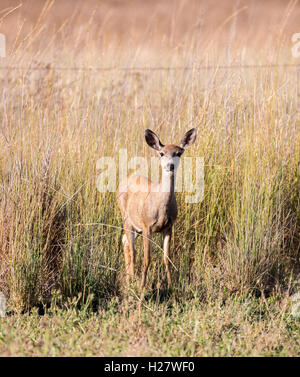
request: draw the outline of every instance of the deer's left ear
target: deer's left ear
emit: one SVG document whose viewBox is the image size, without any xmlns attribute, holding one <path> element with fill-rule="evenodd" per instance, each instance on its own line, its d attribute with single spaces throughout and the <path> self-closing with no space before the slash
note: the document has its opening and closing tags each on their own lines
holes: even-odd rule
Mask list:
<svg viewBox="0 0 300 377">
<path fill-rule="evenodd" d="M 189 146 L 190 146 L 195 142 L 197 135 L 197 129 L 195 128 L 190 129 L 192 130 L 187 131 L 182 140 L 180 147 L 184 149 Z"/>
</svg>

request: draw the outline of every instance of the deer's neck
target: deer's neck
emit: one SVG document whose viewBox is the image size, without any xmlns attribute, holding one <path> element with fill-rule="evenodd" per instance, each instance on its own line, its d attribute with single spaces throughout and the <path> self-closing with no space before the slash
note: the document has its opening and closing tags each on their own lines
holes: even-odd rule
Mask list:
<svg viewBox="0 0 300 377">
<path fill-rule="evenodd" d="M 167 172 L 163 170 L 162 173 L 162 175 L 161 190 L 160 190 L 162 194 L 164 199 L 167 201 L 171 200 L 175 196 L 174 192 L 175 188 L 175 182 L 176 176 L 175 172 Z"/>
</svg>

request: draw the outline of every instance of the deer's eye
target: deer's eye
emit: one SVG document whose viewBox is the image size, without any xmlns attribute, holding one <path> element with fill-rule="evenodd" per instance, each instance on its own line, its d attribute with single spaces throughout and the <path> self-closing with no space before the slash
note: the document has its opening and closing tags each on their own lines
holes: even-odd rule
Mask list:
<svg viewBox="0 0 300 377">
<path fill-rule="evenodd" d="M 163 152 L 159 152 L 160 156 L 163 157 L 164 155 L 164 153 Z"/>
<path fill-rule="evenodd" d="M 178 157 L 182 157 L 181 156 L 183 152 L 179 152 L 175 155 Z"/>
</svg>

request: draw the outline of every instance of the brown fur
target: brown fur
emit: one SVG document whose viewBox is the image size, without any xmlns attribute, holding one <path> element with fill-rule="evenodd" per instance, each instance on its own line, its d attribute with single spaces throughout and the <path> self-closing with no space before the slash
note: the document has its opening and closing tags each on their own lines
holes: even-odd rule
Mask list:
<svg viewBox="0 0 300 377">
<path fill-rule="evenodd" d="M 119 207 L 121 211 L 125 233 L 123 237 L 123 241 L 126 269 L 128 274 L 134 275 L 135 259 L 136 254 L 134 245 L 136 237 L 142 233 L 144 238 L 144 267 L 141 286 L 144 288 L 146 280 L 147 271 L 150 263 L 151 243 L 151 237 L 154 232 L 162 232 L 164 240 L 163 243 L 164 259 L 169 285 L 171 284 L 170 262 L 169 255 L 172 228 L 177 216 L 177 205 L 174 191 L 175 185 L 175 171 L 163 169 L 163 182 L 160 184 L 154 183 L 146 177 L 133 174 L 123 182 L 121 182 L 117 193 L 117 199 Z M 159 154 L 164 156 L 164 161 L 172 165 L 175 157 L 179 157 L 184 151 L 184 147 L 193 143 L 196 137 L 196 129 L 192 129 L 186 133 L 182 141 L 181 146 L 172 145 L 163 145 L 159 140 L 156 134 L 149 130 L 146 130 L 145 137 L 149 146 L 156 150 Z"/>
</svg>

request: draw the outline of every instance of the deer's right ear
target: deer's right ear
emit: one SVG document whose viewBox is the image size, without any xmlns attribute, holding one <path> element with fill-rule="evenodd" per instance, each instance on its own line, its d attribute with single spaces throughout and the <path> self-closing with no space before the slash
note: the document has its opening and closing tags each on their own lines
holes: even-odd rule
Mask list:
<svg viewBox="0 0 300 377">
<path fill-rule="evenodd" d="M 160 141 L 158 136 L 152 131 L 150 129 L 146 129 L 145 132 L 145 139 L 148 145 L 152 148 L 158 151 L 164 146 Z"/>
</svg>

